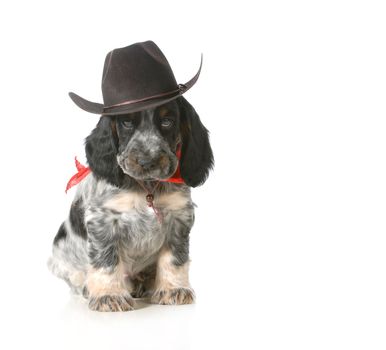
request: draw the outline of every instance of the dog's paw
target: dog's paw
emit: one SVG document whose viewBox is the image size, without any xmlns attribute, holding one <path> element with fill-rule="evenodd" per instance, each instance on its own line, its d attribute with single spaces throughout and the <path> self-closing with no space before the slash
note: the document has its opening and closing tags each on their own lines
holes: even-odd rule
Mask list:
<svg viewBox="0 0 386 350">
<path fill-rule="evenodd" d="M 155 291 L 151 299 L 152 304 L 171 305 L 176 305 L 191 304 L 195 301 L 195 296 L 194 291 L 190 288 L 172 288 L 174 289 L 163 290 L 159 290 Z"/>
<path fill-rule="evenodd" d="M 89 308 L 94 311 L 107 312 L 130 311 L 134 309 L 134 301 L 128 293 L 124 295 L 106 295 L 99 297 L 90 297 L 89 304 Z"/>
</svg>

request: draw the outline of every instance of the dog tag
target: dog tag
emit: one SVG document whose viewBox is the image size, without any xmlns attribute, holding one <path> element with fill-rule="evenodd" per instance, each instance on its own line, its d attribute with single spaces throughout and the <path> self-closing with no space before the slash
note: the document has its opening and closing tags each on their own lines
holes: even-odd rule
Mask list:
<svg viewBox="0 0 386 350">
<path fill-rule="evenodd" d="M 153 206 L 154 197 L 153 194 L 149 194 L 147 195 L 146 196 L 146 200 L 150 208 L 151 207 Z"/>
</svg>

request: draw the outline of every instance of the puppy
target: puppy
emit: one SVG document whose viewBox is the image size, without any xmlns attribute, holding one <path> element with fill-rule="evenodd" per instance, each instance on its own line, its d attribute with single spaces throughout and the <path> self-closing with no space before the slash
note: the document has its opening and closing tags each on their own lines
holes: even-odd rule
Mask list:
<svg viewBox="0 0 386 350">
<path fill-rule="evenodd" d="M 97 126 L 86 139 L 85 146 L 87 159 L 91 172 L 80 182 L 67 219 L 60 227 L 54 239 L 52 255 L 48 264 L 53 273 L 66 281 L 74 292 L 81 294 L 88 299 L 90 309 L 98 311 L 126 311 L 134 309 L 134 297 L 149 297 L 153 304 L 188 304 L 194 302 L 194 293 L 189 283 L 189 234 L 194 222 L 194 206 L 191 198 L 190 187 L 195 187 L 204 183 L 213 165 L 213 156 L 207 131 L 193 108 L 183 96 L 156 108 L 119 116 L 101 116 Z M 184 183 L 176 183 L 166 181 L 178 171 Z"/>
</svg>

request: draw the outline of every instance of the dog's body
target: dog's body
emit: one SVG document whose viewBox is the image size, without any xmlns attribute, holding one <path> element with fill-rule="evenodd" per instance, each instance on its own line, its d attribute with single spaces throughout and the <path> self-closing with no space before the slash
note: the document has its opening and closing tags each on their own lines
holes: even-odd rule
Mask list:
<svg viewBox="0 0 386 350">
<path fill-rule="evenodd" d="M 54 240 L 52 257 L 48 263 L 54 274 L 66 281 L 76 293 L 81 293 L 87 298 L 91 309 L 101 311 L 124 311 L 133 309 L 133 297 L 150 296 L 153 303 L 168 304 L 184 304 L 193 302 L 194 294 L 189 283 L 188 271 L 189 257 L 189 233 L 194 221 L 194 208 L 190 194 L 190 186 L 194 187 L 204 182 L 213 163 L 213 158 L 207 132 L 193 108 L 182 96 L 178 99 L 156 108 L 121 116 L 102 116 L 96 128 L 86 140 L 86 154 L 91 172 L 79 185 L 68 218 L 61 226 Z M 179 162 L 183 185 L 161 181 L 170 178 L 176 171 Z M 154 196 L 154 201 L 149 203 L 146 198 L 147 193 Z M 176 151 L 181 146 L 181 160 L 177 160 Z"/>
</svg>

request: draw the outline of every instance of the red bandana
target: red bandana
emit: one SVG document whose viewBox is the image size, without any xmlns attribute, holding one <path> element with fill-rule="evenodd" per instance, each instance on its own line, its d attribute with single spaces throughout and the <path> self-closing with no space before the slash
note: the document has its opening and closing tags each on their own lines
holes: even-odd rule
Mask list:
<svg viewBox="0 0 386 350">
<path fill-rule="evenodd" d="M 71 177 L 67 184 L 65 192 L 67 193 L 68 190 L 72 187 L 76 185 L 86 177 L 91 171 L 89 167 L 86 167 L 79 162 L 75 156 L 75 164 L 78 171 L 76 174 Z"/>
<path fill-rule="evenodd" d="M 75 175 L 72 176 L 67 184 L 65 192 L 67 193 L 68 190 L 83 180 L 91 171 L 89 167 L 86 167 L 79 162 L 75 156 L 75 164 L 78 171 Z M 180 166 L 178 163 L 178 166 L 173 176 L 168 179 L 164 180 L 160 180 L 160 181 L 165 182 L 176 183 L 180 183 L 178 184 L 184 183 L 184 181 L 181 177 L 180 172 Z M 177 157 L 179 161 L 181 157 L 181 148 L 179 145 L 176 154 Z"/>
<path fill-rule="evenodd" d="M 176 170 L 174 174 L 169 179 L 163 180 L 159 180 L 162 182 L 181 183 L 184 183 L 184 181 L 181 177 L 180 172 L 180 166 L 179 162 L 181 158 L 181 145 L 179 144 L 177 149 L 176 154 L 178 161 L 178 165 Z"/>
</svg>

